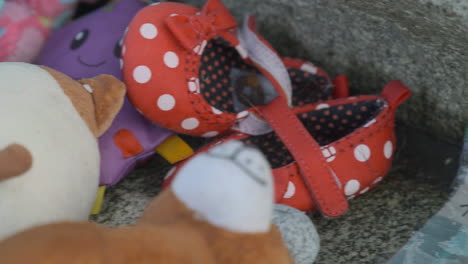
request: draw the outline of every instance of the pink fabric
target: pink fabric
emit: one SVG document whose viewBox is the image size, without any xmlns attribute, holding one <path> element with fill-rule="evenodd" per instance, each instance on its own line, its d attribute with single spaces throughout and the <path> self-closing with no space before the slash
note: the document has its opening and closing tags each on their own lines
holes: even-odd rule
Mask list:
<svg viewBox="0 0 468 264">
<path fill-rule="evenodd" d="M 58 0 L 14 0 L 17 2 L 26 4 L 36 11 L 40 16 L 44 16 L 52 19 L 56 18 L 64 12 L 71 9 L 75 7 L 79 0 L 68 0 L 64 1 Z M 81 2 L 94 3 L 99 0 L 85 0 Z"/>
<path fill-rule="evenodd" d="M 77 1 L 76 0 L 72 1 L 65 1 L 68 3 L 62 3 L 62 1 L 58 0 L 15 0 L 16 2 L 21 3 L 27 5 L 32 9 L 36 11 L 38 15 L 43 16 L 50 18 L 55 18 L 65 11 L 71 8 L 73 8 Z"/>
<path fill-rule="evenodd" d="M 35 10 L 30 7 L 24 0 L 20 0 L 16 1 L 6 1 L 0 11 L 0 61 L 9 61 L 32 62 L 36 57 L 49 33 L 49 28 L 42 23 L 40 17 Z"/>
</svg>

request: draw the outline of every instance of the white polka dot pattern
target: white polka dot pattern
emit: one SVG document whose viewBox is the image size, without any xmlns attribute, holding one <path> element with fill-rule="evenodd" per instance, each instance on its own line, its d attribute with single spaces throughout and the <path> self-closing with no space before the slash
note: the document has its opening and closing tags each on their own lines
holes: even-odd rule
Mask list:
<svg viewBox="0 0 468 264">
<path fill-rule="evenodd" d="M 152 73 L 151 71 L 147 66 L 141 65 L 135 68 L 133 72 L 133 77 L 135 81 L 141 84 L 146 83 L 151 80 Z"/>
<path fill-rule="evenodd" d="M 383 148 L 384 156 L 388 159 L 390 159 L 392 157 L 393 151 L 393 145 L 391 141 L 390 140 L 388 141 L 384 144 L 384 150 Z"/>
<path fill-rule="evenodd" d="M 379 177 L 373 181 L 372 184 L 376 184 L 383 180 L 383 177 Z"/>
<path fill-rule="evenodd" d="M 194 118 L 188 118 L 184 120 L 183 120 L 181 124 L 181 127 L 186 130 L 192 130 L 198 127 L 199 126 L 199 122 L 198 119 Z"/>
<path fill-rule="evenodd" d="M 350 196 L 353 195 L 359 191 L 360 186 L 360 182 L 354 179 L 352 180 L 351 180 L 346 183 L 344 191 L 346 196 Z"/>
<path fill-rule="evenodd" d="M 217 109 L 214 107 L 212 107 L 212 110 L 214 114 L 222 114 L 222 111 L 218 109 Z"/>
<path fill-rule="evenodd" d="M 143 38 L 148 39 L 153 39 L 157 36 L 158 32 L 158 30 L 156 26 L 150 23 L 145 23 L 140 26 L 140 33 Z"/>
<path fill-rule="evenodd" d="M 157 104 L 159 108 L 163 111 L 168 111 L 173 109 L 175 105 L 176 102 L 174 97 L 172 95 L 166 94 L 162 94 L 158 99 Z"/>
<path fill-rule="evenodd" d="M 288 184 L 287 190 L 284 195 L 283 198 L 288 199 L 294 196 L 296 189 L 296 188 L 293 182 L 289 181 Z"/>
<path fill-rule="evenodd" d="M 215 131 L 211 131 L 209 132 L 208 132 L 202 135 L 202 137 L 208 138 L 217 136 L 219 133 L 220 132 Z"/>
<path fill-rule="evenodd" d="M 179 64 L 179 59 L 176 53 L 172 52 L 173 51 L 169 51 L 164 54 L 164 58 L 163 59 L 166 66 L 170 68 L 176 68 Z"/>
<path fill-rule="evenodd" d="M 361 144 L 357 146 L 356 146 L 354 150 L 354 155 L 356 159 L 357 160 L 361 162 L 365 162 L 369 160 L 371 155 L 371 151 L 369 147 L 367 145 Z"/>
</svg>

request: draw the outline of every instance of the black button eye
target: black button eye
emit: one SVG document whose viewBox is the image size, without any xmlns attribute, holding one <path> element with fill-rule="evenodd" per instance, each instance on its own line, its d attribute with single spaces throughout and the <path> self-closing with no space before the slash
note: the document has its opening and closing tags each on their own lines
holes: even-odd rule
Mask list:
<svg viewBox="0 0 468 264">
<path fill-rule="evenodd" d="M 122 42 L 122 40 L 121 40 L 117 42 L 114 48 L 114 55 L 118 58 L 122 57 L 121 56 Z"/>
<path fill-rule="evenodd" d="M 70 47 L 73 51 L 74 50 L 78 48 L 84 44 L 84 43 L 87 39 L 89 34 L 89 30 L 88 29 L 84 29 L 75 35 L 74 39 L 73 39 Z"/>
</svg>

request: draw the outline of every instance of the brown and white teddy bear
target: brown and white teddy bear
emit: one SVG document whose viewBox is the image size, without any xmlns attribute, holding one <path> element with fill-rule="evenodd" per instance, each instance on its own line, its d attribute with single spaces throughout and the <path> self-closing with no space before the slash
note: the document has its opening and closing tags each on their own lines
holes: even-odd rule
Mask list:
<svg viewBox="0 0 468 264">
<path fill-rule="evenodd" d="M 0 64 L 0 224 L 0 240 L 26 228 L 59 220 L 86 220 L 92 208 L 98 188 L 100 157 L 96 137 L 100 136 L 111 124 L 113 119 L 120 109 L 123 103 L 125 92 L 125 85 L 112 76 L 102 75 L 77 82 L 65 75 L 49 68 L 23 63 L 13 63 L 5 62 Z"/>
<path fill-rule="evenodd" d="M 178 170 L 172 185 L 151 202 L 143 216 L 134 226 L 115 228 L 111 228 L 84 222 L 63 222 L 34 228 L 0 242 L 0 263 L 5 264 L 30 263 L 46 264 L 63 263 L 157 263 L 173 264 L 177 263 L 224 264 L 286 264 L 293 263 L 277 229 L 272 224 L 273 200 L 273 181 L 269 165 L 260 152 L 237 141 L 231 141 L 193 157 Z"/>
</svg>

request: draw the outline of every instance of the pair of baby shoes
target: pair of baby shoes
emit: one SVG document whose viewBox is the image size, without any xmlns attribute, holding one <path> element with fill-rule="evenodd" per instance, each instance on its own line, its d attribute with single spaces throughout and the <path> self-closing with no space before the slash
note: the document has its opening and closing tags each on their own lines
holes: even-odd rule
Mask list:
<svg viewBox="0 0 468 264">
<path fill-rule="evenodd" d="M 381 181 L 389 169 L 395 148 L 394 121 L 396 108 L 411 95 L 410 91 L 399 81 L 392 81 L 384 87 L 381 95 L 348 97 L 346 77 L 338 77 L 332 81 L 325 72 L 311 63 L 289 58 L 281 58 L 271 46 L 255 31 L 255 22 L 252 17 L 246 18 L 243 26 L 238 28 L 236 21 L 219 0 L 209 0 L 202 10 L 178 3 L 160 3 L 142 9 L 133 19 L 124 38 L 122 50 L 124 80 L 128 88 L 128 96 L 133 105 L 148 119 L 168 129 L 193 136 L 221 138 L 198 151 L 205 152 L 221 142 L 239 140 L 248 145 L 259 148 L 272 166 L 274 178 L 276 202 L 288 205 L 304 211 L 318 210 L 325 216 L 336 217 L 345 213 L 348 208 L 347 200 L 368 191 Z M 183 167 L 183 163 L 168 175 L 165 185 L 169 185 L 179 169 Z"/>
</svg>

